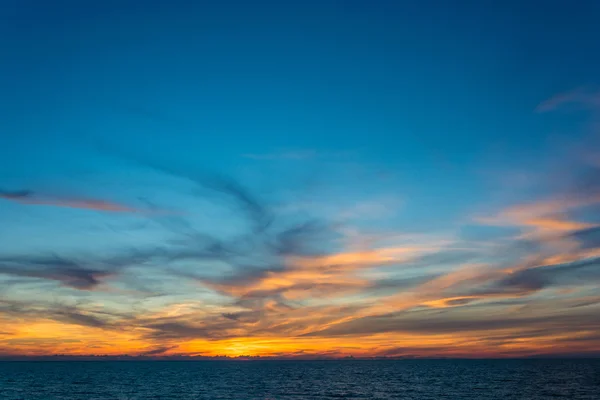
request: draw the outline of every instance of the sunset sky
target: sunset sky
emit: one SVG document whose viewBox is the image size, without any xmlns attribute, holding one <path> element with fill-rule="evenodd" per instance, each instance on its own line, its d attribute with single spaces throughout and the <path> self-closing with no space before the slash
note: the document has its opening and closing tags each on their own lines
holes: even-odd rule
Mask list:
<svg viewBox="0 0 600 400">
<path fill-rule="evenodd" d="M 600 43 L 598 39 L 599 1 L 442 1 L 58 1 L 5 0 L 0 8 L 0 357 L 51 355 L 254 355 L 280 357 L 408 356 L 491 357 L 600 354 Z"/>
</svg>

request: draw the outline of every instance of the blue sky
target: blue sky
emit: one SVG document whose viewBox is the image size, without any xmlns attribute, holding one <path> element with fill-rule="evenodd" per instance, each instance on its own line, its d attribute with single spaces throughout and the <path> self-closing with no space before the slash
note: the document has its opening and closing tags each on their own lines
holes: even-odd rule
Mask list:
<svg viewBox="0 0 600 400">
<path fill-rule="evenodd" d="M 234 237 L 246 228 L 242 210 L 232 210 L 223 193 L 199 199 L 197 175 L 212 171 L 239 183 L 281 220 L 278 230 L 305 218 L 335 227 L 336 239 L 319 244 L 330 252 L 345 252 L 358 241 L 364 249 L 401 246 L 459 250 L 518 242 L 533 229 L 557 229 L 562 232 L 592 228 L 595 201 L 581 198 L 573 188 L 594 152 L 599 106 L 597 96 L 600 44 L 595 35 L 600 3 L 592 1 L 567 2 L 459 1 L 391 1 L 213 2 L 161 1 L 50 2 L 9 0 L 2 3 L 0 44 L 5 60 L 1 65 L 0 172 L 0 253 L 7 257 L 53 255 L 120 254 L 126 249 L 144 249 L 177 243 L 185 230 L 209 232 L 216 237 Z M 19 272 L 7 267 L 0 279 L 44 279 L 48 274 Z M 136 265 L 116 277 L 111 271 L 112 286 L 135 281 Z M 535 213 L 512 210 L 524 204 L 555 204 Z M 228 268 L 216 262 L 203 269 L 228 277 Z M 239 295 L 207 285 L 207 296 L 231 296 Z M 461 264 L 427 266 L 431 270 L 460 269 Z M 495 265 L 501 263 L 493 251 L 480 259 Z M 388 273 L 395 278 L 415 274 L 396 270 Z M 107 302 L 112 292 L 91 294 Z M 577 211 L 578 225 L 564 222 Z M 152 269 L 148 275 L 166 276 L 165 270 Z M 71 288 L 55 287 L 57 297 Z M 15 191 L 30 191 L 25 197 L 13 196 Z M 323 301 L 318 293 L 307 303 Z"/>
<path fill-rule="evenodd" d="M 77 139 L 84 133 L 113 137 L 151 147 L 156 143 L 172 146 L 179 158 L 201 155 L 205 162 L 224 167 L 240 163 L 240 154 L 304 149 L 334 152 L 355 151 L 365 160 L 394 170 L 417 169 L 440 184 L 438 163 L 453 165 L 461 175 L 480 168 L 486 163 L 540 159 L 537 149 L 545 146 L 558 125 L 531 112 L 547 97 L 595 81 L 598 42 L 593 40 L 593 2 L 583 2 L 565 17 L 563 6 L 548 4 L 544 13 L 538 13 L 537 7 L 508 2 L 478 5 L 441 3 L 434 7 L 417 2 L 398 4 L 383 2 L 375 8 L 360 2 L 259 3 L 227 2 L 217 5 L 153 2 L 124 2 L 82 6 L 67 2 L 63 6 L 20 2 L 21 6 L 8 7 L 7 17 L 16 16 L 19 22 L 6 25 L 5 46 L 13 61 L 3 67 L 14 94 L 5 100 L 12 130 L 54 142 L 56 137 Z"/>
</svg>

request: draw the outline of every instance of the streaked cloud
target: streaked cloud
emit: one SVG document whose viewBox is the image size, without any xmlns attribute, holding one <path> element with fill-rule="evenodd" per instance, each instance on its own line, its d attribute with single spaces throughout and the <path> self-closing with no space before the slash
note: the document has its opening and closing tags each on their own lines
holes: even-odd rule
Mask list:
<svg viewBox="0 0 600 400">
<path fill-rule="evenodd" d="M 355 153 L 351 151 L 318 151 L 314 149 L 298 149 L 294 150 L 283 150 L 265 153 L 249 153 L 243 154 L 243 157 L 256 160 L 269 160 L 274 161 L 281 160 L 279 161 L 290 160 L 290 161 L 297 160 L 314 160 L 316 159 L 331 160 L 347 159 Z"/>
<path fill-rule="evenodd" d="M 577 197 L 546 200 L 516 205 L 509 207 L 495 215 L 489 216 L 478 216 L 475 221 L 485 224 L 497 226 L 508 226 L 521 227 L 528 235 L 540 235 L 558 233 L 571 232 L 594 227 L 595 224 L 582 221 L 576 221 L 569 218 L 569 213 L 579 208 L 594 205 L 600 203 L 600 197 L 596 196 L 591 196 L 587 197 Z"/>
<path fill-rule="evenodd" d="M 569 106 L 573 106 L 588 110 L 596 110 L 600 109 L 600 92 L 584 88 L 580 88 L 568 92 L 559 94 L 541 103 L 536 110 L 539 112 L 547 112 L 554 111 L 562 107 Z"/>
<path fill-rule="evenodd" d="M 275 153 L 271 153 L 255 154 L 254 153 L 244 154 L 244 157 L 257 160 L 302 160 L 311 159 L 317 157 L 318 153 L 314 150 L 298 150 L 294 151 L 284 151 Z"/>
<path fill-rule="evenodd" d="M 137 209 L 117 203 L 104 200 L 94 199 L 72 198 L 61 198 L 41 195 L 29 190 L 10 191 L 0 190 L 0 199 L 11 201 L 26 205 L 45 205 L 50 206 L 83 209 L 105 212 L 135 213 L 142 211 Z"/>
</svg>

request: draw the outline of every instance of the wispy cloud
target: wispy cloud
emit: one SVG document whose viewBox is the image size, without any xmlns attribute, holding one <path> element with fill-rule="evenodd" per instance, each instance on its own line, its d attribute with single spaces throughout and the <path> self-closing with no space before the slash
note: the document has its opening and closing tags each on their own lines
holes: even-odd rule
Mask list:
<svg viewBox="0 0 600 400">
<path fill-rule="evenodd" d="M 312 149 L 297 149 L 295 150 L 285 150 L 263 153 L 249 153 L 243 154 L 243 157 L 256 160 L 270 160 L 274 161 L 279 160 L 283 161 L 286 160 L 292 161 L 297 160 L 297 161 L 318 159 L 325 160 L 337 160 L 346 159 L 355 154 L 351 151 L 319 151 Z"/>
<path fill-rule="evenodd" d="M 244 157 L 257 160 L 305 160 L 314 158 L 318 155 L 317 151 L 313 150 L 296 150 L 294 151 L 285 151 L 274 153 L 263 153 L 259 154 L 255 153 L 248 153 L 243 155 Z"/>
<path fill-rule="evenodd" d="M 47 196 L 36 193 L 30 190 L 8 191 L 4 190 L 0 190 L 0 199 L 11 201 L 26 205 L 45 205 L 50 206 L 83 209 L 105 212 L 111 212 L 134 213 L 142 211 L 137 209 L 117 203 L 104 200 L 95 199 L 73 198 L 64 198 Z"/>
<path fill-rule="evenodd" d="M 539 112 L 548 112 L 556 110 L 566 106 L 573 106 L 587 110 L 600 110 L 600 92 L 584 88 L 580 88 L 575 90 L 559 94 L 541 103 L 535 110 Z"/>
<path fill-rule="evenodd" d="M 600 196 L 587 196 L 583 197 L 579 195 L 574 197 L 565 197 L 547 200 L 538 201 L 515 205 L 507 208 L 495 215 L 489 216 L 481 216 L 474 218 L 478 222 L 484 224 L 498 226 L 508 226 L 521 227 L 529 236 L 541 236 L 547 234 L 561 233 L 575 231 L 588 228 L 593 228 L 595 224 L 582 221 L 577 221 L 569 218 L 569 214 L 576 209 L 600 203 Z"/>
<path fill-rule="evenodd" d="M 0 258 L 0 276 L 4 275 L 22 277 L 33 278 L 58 282 L 65 286 L 81 290 L 93 290 L 102 284 L 104 280 L 113 275 L 119 270 L 132 264 L 138 260 L 135 256 L 111 259 L 101 256 L 89 257 L 61 257 L 56 255 L 44 256 L 31 255 L 33 256 L 17 256 Z"/>
</svg>

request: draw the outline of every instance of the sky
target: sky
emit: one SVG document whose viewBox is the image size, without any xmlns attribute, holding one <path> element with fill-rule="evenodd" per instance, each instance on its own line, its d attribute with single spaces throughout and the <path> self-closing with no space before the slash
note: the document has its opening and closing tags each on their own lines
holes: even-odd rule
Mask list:
<svg viewBox="0 0 600 400">
<path fill-rule="evenodd" d="M 81 355 L 324 357 L 510 357 L 549 355 L 600 355 L 600 330 L 600 41 L 596 40 L 600 5 L 597 1 L 403 1 L 104 1 L 100 2 L 5 0 L 0 4 L 0 247 L 0 356 Z"/>
</svg>

